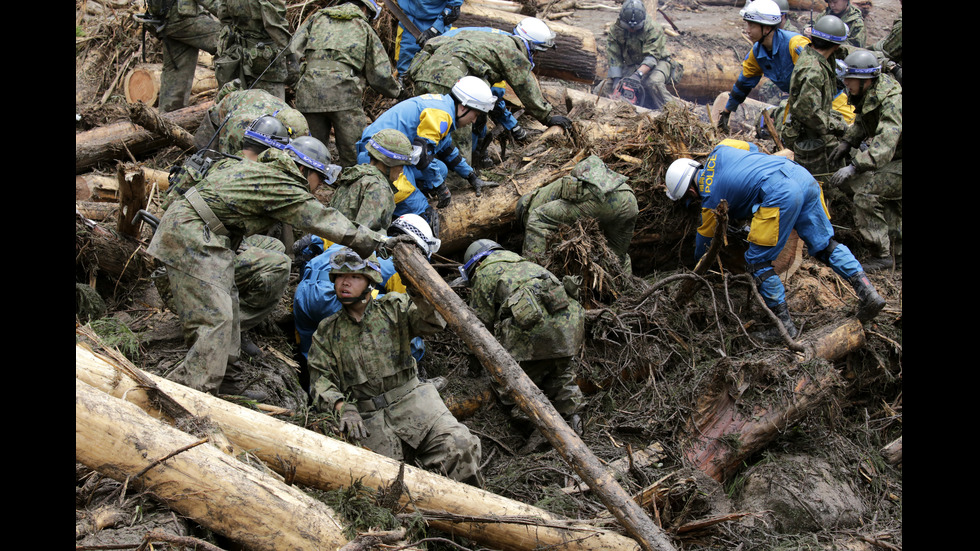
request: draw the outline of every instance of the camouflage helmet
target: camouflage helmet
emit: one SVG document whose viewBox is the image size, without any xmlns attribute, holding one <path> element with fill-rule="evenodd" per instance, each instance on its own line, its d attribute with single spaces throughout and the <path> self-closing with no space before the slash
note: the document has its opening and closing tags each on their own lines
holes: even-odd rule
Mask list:
<svg viewBox="0 0 980 551">
<path fill-rule="evenodd" d="M 773 0 L 779 8 L 781 14 L 787 14 L 790 10 L 788 0 Z"/>
<path fill-rule="evenodd" d="M 577 163 L 571 172 L 571 176 L 579 180 L 591 183 L 604 190 L 612 189 L 617 187 L 628 179 L 627 177 L 609 169 L 598 156 L 592 155 L 587 158 Z"/>
<path fill-rule="evenodd" d="M 481 260 L 496 250 L 503 250 L 504 248 L 498 243 L 489 239 L 480 239 L 473 242 L 466 250 L 464 254 L 464 264 L 459 269 L 462 276 L 465 280 L 469 281 Z"/>
<path fill-rule="evenodd" d="M 877 78 L 881 72 L 881 65 L 873 53 L 867 50 L 860 49 L 854 51 L 844 59 L 845 68 L 843 77 L 857 79 L 870 79 Z"/>
<path fill-rule="evenodd" d="M 413 145 L 405 134 L 395 128 L 385 128 L 374 134 L 367 142 L 365 146 L 371 157 L 390 167 L 413 164 Z"/>
<path fill-rule="evenodd" d="M 849 31 L 848 26 L 839 17 L 832 15 L 824 15 L 815 22 L 811 31 L 811 36 L 838 45 L 842 44 L 847 40 Z"/>
<path fill-rule="evenodd" d="M 353 250 L 347 247 L 343 247 L 334 252 L 330 258 L 328 263 L 330 267 L 329 277 L 331 282 L 334 282 L 337 276 L 343 274 L 357 274 L 362 275 L 368 279 L 373 285 L 378 286 L 383 285 L 383 278 L 379 262 L 375 253 L 372 253 L 367 259 L 363 259 L 360 255 Z"/>
<path fill-rule="evenodd" d="M 645 7 L 641 0 L 626 0 L 623 4 L 618 20 L 618 25 L 622 28 L 629 31 L 638 31 L 644 27 L 646 15 Z"/>
<path fill-rule="evenodd" d="M 289 135 L 286 126 L 279 120 L 273 116 L 265 115 L 254 120 L 247 129 L 243 137 L 244 144 L 262 148 L 275 147 L 281 150 L 289 141 Z"/>
</svg>

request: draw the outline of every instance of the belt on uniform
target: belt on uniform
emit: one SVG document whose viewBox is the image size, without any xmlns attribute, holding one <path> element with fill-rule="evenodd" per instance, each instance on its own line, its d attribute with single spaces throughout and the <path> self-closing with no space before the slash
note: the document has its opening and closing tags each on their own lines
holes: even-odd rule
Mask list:
<svg viewBox="0 0 980 551">
<path fill-rule="evenodd" d="M 195 186 L 184 193 L 184 197 L 187 198 L 191 205 L 204 222 L 205 226 L 206 235 L 211 232 L 217 235 L 224 236 L 230 235 L 228 231 L 199 194 L 198 190 Z"/>
<path fill-rule="evenodd" d="M 418 385 L 419 381 L 417 377 L 413 377 L 409 381 L 397 387 L 382 394 L 363 400 L 357 401 L 357 407 L 360 412 L 365 413 L 383 409 L 396 402 L 406 395 Z"/>
</svg>

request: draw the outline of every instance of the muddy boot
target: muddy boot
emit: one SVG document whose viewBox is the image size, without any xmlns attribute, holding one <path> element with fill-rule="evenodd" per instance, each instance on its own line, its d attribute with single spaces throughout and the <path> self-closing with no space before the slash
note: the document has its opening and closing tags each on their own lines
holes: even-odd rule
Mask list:
<svg viewBox="0 0 980 551">
<path fill-rule="evenodd" d="M 881 270 L 890 269 L 893 267 L 893 262 L 890 256 L 882 256 L 860 263 L 865 273 L 869 273 Z"/>
<path fill-rule="evenodd" d="M 787 304 L 784 302 L 774 307 L 771 307 L 771 311 L 775 314 L 791 338 L 796 338 L 798 331 L 790 316 Z M 771 327 L 756 333 L 754 336 L 764 341 L 773 343 L 780 342 L 784 340 L 781 333 L 777 327 Z"/>
<path fill-rule="evenodd" d="M 581 418 L 579 414 L 574 413 L 564 418 L 568 424 L 574 431 L 578 436 L 583 436 L 583 423 Z"/>
<path fill-rule="evenodd" d="M 228 364 L 226 372 L 221 384 L 218 389 L 218 394 L 242 396 L 255 401 L 262 402 L 267 401 L 269 397 L 268 393 L 258 388 L 254 389 L 250 388 L 255 381 L 250 382 L 245 380 L 241 365 L 236 362 Z"/>
<path fill-rule="evenodd" d="M 854 288 L 859 299 L 859 303 L 856 315 L 859 320 L 863 322 L 869 321 L 878 315 L 885 305 L 885 300 L 878 294 L 876 290 L 870 282 L 865 272 L 859 272 L 853 276 L 848 280 Z"/>
<path fill-rule="evenodd" d="M 261 359 L 264 355 L 263 351 L 243 332 L 241 336 L 240 352 L 242 356 L 251 359 Z"/>
</svg>

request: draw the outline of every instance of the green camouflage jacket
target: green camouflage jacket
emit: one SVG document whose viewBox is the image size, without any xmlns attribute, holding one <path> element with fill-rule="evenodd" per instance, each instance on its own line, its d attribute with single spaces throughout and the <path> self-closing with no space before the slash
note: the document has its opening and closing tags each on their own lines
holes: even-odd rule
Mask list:
<svg viewBox="0 0 980 551">
<path fill-rule="evenodd" d="M 791 77 L 785 122 L 781 135 L 784 147 L 792 149 L 797 140 L 811 138 L 820 138 L 827 144 L 836 143 L 846 130 L 847 125 L 840 113 L 833 109 L 833 100 L 838 95 L 836 74 L 833 62 L 827 59 L 808 44 L 797 60 Z"/>
<path fill-rule="evenodd" d="M 309 135 L 309 130 L 305 117 L 282 100 L 263 90 L 257 89 L 246 90 L 236 89 L 234 84 L 230 83 L 221 88 L 213 106 L 209 111 L 209 117 L 201 124 L 212 132 L 230 115 L 228 122 L 221 128 L 218 138 L 212 147 L 223 153 L 237 154 L 242 150 L 244 134 L 253 121 L 265 115 L 274 115 L 290 129 L 293 137 Z M 197 136 L 199 141 L 203 136 Z"/>
<path fill-rule="evenodd" d="M 385 232 L 391 223 L 395 207 L 394 194 L 397 191 L 378 168 L 370 164 L 359 164 L 344 169 L 335 184 L 335 189 L 330 199 L 330 206 L 355 223 L 379 232 Z"/>
<path fill-rule="evenodd" d="M 858 151 L 854 156 L 852 162 L 859 172 L 881 169 L 894 159 L 902 159 L 902 86 L 890 75 L 882 73 L 875 82 L 856 103 L 856 119 L 842 139 L 855 148 L 864 140 L 868 140 L 869 146 L 866 151 Z"/>
<path fill-rule="evenodd" d="M 867 32 L 861 11 L 860 9 L 849 3 L 843 14 L 833 14 L 828 6 L 824 15 L 834 15 L 840 18 L 847 25 L 849 30 L 847 43 L 864 49 L 867 38 Z"/>
<path fill-rule="evenodd" d="M 480 262 L 473 275 L 470 304 L 480 319 L 517 362 L 575 356 L 584 339 L 584 311 L 579 303 L 567 295 L 561 282 L 546 269 L 510 251 L 494 251 Z"/>
<path fill-rule="evenodd" d="M 225 270 L 233 262 L 235 249 L 242 238 L 265 231 L 275 222 L 280 221 L 328 240 L 349 246 L 366 257 L 385 239 L 383 235 L 354 224 L 334 209 L 326 207 L 315 198 L 293 159 L 284 151 L 271 148 L 260 154 L 256 162 L 246 160 L 226 164 L 210 171 L 201 183 L 196 186 L 200 196 L 227 230 L 229 235 L 220 235 L 206 228 L 204 221 L 184 195 L 167 209 L 148 248 L 150 254 L 165 264 L 174 266 L 199 279 L 227 283 Z"/>
<path fill-rule="evenodd" d="M 444 409 L 430 407 L 432 400 L 442 400 L 431 384 L 418 384 L 418 369 L 411 352 L 411 338 L 435 334 L 445 327 L 445 321 L 426 300 L 415 302 L 403 293 L 387 293 L 379 298 L 370 300 L 359 323 L 343 309 L 322 321 L 314 335 L 308 358 L 311 391 L 315 407 L 321 411 L 332 411 L 339 400 L 356 404 L 388 392 L 391 404 L 384 409 L 385 419 L 399 437 L 415 448 Z M 358 408 L 363 415 L 367 412 L 359 403 Z"/>
<path fill-rule="evenodd" d="M 356 4 L 347 3 L 339 6 L 321 9 L 312 15 L 295 33 L 290 49 L 305 60 L 296 86 L 296 108 L 305 113 L 339 111 L 361 107 L 365 81 L 377 92 L 389 98 L 397 98 L 401 87 L 393 75 L 394 71 L 383 44 L 360 8 Z"/>
<path fill-rule="evenodd" d="M 900 15 L 894 22 L 890 33 L 884 38 L 880 40 L 873 46 L 873 50 L 882 52 L 890 60 L 901 65 L 902 63 L 902 16 Z"/>
<path fill-rule="evenodd" d="M 447 91 L 463 76 L 478 76 L 492 86 L 501 81 L 507 82 L 523 104 L 526 112 L 540 122 L 547 123 L 553 107 L 544 99 L 538 82 L 531 71 L 533 67 L 523 40 L 513 35 L 479 30 L 463 30 L 452 36 L 430 39 L 415 57 L 408 71 L 409 78 L 421 85 L 434 84 Z M 432 90 L 426 90 L 432 93 L 439 93 Z"/>
<path fill-rule="evenodd" d="M 622 72 L 619 76 L 627 76 L 641 65 L 646 65 L 655 69 L 659 61 L 669 62 L 669 55 L 666 48 L 667 38 L 660 25 L 652 17 L 647 17 L 643 29 L 637 32 L 629 32 L 615 23 L 611 26 L 607 38 L 607 55 L 610 68 L 610 76 L 616 76 L 615 68 L 619 68 Z"/>
</svg>

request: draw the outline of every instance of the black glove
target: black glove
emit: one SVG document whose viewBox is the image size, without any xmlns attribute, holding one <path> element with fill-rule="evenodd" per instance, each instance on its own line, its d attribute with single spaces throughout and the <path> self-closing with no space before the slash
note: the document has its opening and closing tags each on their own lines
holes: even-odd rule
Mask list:
<svg viewBox="0 0 980 551">
<path fill-rule="evenodd" d="M 474 171 L 466 178 L 475 190 L 476 197 L 482 196 L 481 188 L 486 188 L 495 187 L 500 184 L 496 182 L 488 182 L 484 181 L 477 176 L 476 171 Z"/>
<path fill-rule="evenodd" d="M 852 146 L 848 143 L 842 140 L 829 155 L 828 160 L 831 165 L 835 166 L 845 159 L 849 152 Z"/>
<path fill-rule="evenodd" d="M 527 131 L 519 125 L 511 129 L 510 132 L 515 141 L 520 142 L 524 142 L 527 138 Z"/>
<path fill-rule="evenodd" d="M 827 181 L 828 185 L 834 187 L 838 187 L 857 173 L 856 168 L 853 164 L 848 164 L 848 165 L 836 171 Z"/>
<path fill-rule="evenodd" d="M 564 116 L 550 116 L 547 123 L 547 126 L 561 126 L 565 130 L 571 129 L 572 125 L 571 120 Z"/>
<path fill-rule="evenodd" d="M 451 201 L 451 193 L 447 184 L 443 183 L 432 190 L 432 194 L 436 197 L 438 201 L 436 206 L 440 209 L 447 207 Z"/>
<path fill-rule="evenodd" d="M 357 408 L 349 404 L 345 404 L 340 411 L 340 432 L 346 432 L 349 437 L 353 440 L 362 440 L 371 435 L 364 426 L 364 419 L 361 418 L 361 414 L 357 412 Z"/>
<path fill-rule="evenodd" d="M 420 250 L 424 256 L 428 256 L 428 251 L 423 250 L 416 239 L 408 234 L 399 234 L 391 237 L 384 242 L 381 246 L 381 250 L 380 255 L 386 258 L 390 258 L 393 254 L 394 248 L 398 245 L 403 243 L 408 244 Z"/>
<path fill-rule="evenodd" d="M 424 46 L 426 42 L 430 39 L 440 35 L 442 33 L 433 26 L 421 33 L 417 40 L 417 44 L 420 46 Z"/>
<path fill-rule="evenodd" d="M 432 147 L 429 141 L 421 137 L 416 137 L 413 141 L 413 146 L 418 146 L 421 148 L 421 152 L 419 160 L 415 165 L 418 170 L 423 171 L 428 167 L 433 158 L 432 153 Z"/>
<path fill-rule="evenodd" d="M 447 25 L 450 25 L 458 19 L 460 14 L 460 6 L 450 6 L 443 10 L 442 15 L 443 22 Z"/>
<path fill-rule="evenodd" d="M 718 123 L 718 129 L 727 134 L 730 132 L 729 124 L 729 120 L 731 112 L 727 111 L 723 111 L 719 114 Z"/>
</svg>

